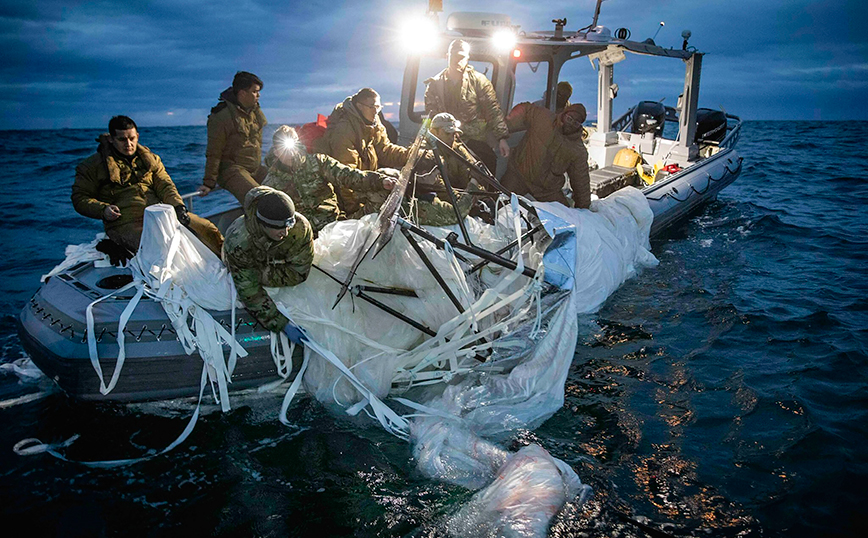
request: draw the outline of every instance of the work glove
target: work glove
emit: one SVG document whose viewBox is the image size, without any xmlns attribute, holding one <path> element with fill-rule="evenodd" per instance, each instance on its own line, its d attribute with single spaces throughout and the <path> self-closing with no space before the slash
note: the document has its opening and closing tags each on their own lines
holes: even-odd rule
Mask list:
<svg viewBox="0 0 868 538">
<path fill-rule="evenodd" d="M 180 205 L 175 207 L 175 210 L 178 221 L 184 226 L 186 227 L 190 225 L 191 220 L 185 205 Z"/>
<path fill-rule="evenodd" d="M 283 331 L 289 339 L 291 341 L 297 344 L 301 344 L 307 339 L 303 332 L 301 328 L 295 325 L 290 322 L 288 322 L 284 328 Z"/>
</svg>

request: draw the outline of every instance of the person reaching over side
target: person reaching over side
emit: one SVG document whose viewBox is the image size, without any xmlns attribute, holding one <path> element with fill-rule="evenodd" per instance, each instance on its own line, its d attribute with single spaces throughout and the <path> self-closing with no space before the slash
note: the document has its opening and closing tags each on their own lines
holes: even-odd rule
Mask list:
<svg viewBox="0 0 868 538">
<path fill-rule="evenodd" d="M 529 195 L 539 202 L 559 202 L 569 207 L 588 208 L 590 204 L 590 179 L 587 150 L 582 139 L 583 128 L 586 112 L 582 104 L 572 104 L 556 115 L 547 109 L 525 102 L 515 106 L 506 119 L 510 132 L 527 131 L 511 154 L 506 172 L 501 180 L 504 187 L 519 195 Z M 572 204 L 563 191 L 565 183 L 564 173 L 568 176 L 572 194 Z"/>
<path fill-rule="evenodd" d="M 339 205 L 336 191 L 342 188 L 350 189 L 363 198 L 369 192 L 384 194 L 394 186 L 394 180 L 376 171 L 362 171 L 342 164 L 332 157 L 320 154 L 307 154 L 295 130 L 291 127 L 284 125 L 278 128 L 273 137 L 273 146 L 265 160 L 271 165 L 263 184 L 287 193 L 294 199 L 296 209 L 308 217 L 315 235 L 328 224 L 346 218 Z"/>
<path fill-rule="evenodd" d="M 263 287 L 283 287 L 299 285 L 307 279 L 313 260 L 314 250 L 312 229 L 307 219 L 295 210 L 294 204 L 289 195 L 267 186 L 259 186 L 250 190 L 245 197 L 244 214 L 236 219 L 229 227 L 223 249 L 223 260 L 231 274 L 239 297 L 251 315 L 267 329 L 273 332 L 284 332 L 295 342 L 299 341 L 301 333 L 278 309 Z"/>
</svg>

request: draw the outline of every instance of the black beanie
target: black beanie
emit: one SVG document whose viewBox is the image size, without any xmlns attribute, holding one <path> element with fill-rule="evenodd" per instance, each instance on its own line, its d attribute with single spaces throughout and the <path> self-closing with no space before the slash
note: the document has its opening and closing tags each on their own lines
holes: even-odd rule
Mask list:
<svg viewBox="0 0 868 538">
<path fill-rule="evenodd" d="M 281 228 L 292 225 L 288 222 L 294 220 L 294 203 L 288 195 L 276 192 L 272 192 L 265 195 L 258 201 L 256 214 L 261 223 L 267 226 L 275 228 Z"/>
</svg>

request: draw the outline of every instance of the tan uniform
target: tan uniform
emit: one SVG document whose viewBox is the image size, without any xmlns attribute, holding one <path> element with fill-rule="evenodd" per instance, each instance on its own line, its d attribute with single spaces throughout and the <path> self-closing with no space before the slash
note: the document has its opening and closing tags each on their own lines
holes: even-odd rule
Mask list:
<svg viewBox="0 0 868 538">
<path fill-rule="evenodd" d="M 75 181 L 72 187 L 72 200 L 75 210 L 84 216 L 102 220 L 106 233 L 110 239 L 134 252 L 138 249 L 143 227 L 145 207 L 162 202 L 175 207 L 185 205 L 159 157 L 143 145 L 139 145 L 131 158 L 126 158 L 115 151 L 108 139 L 108 135 L 101 135 L 98 151 L 77 166 Z M 219 255 L 223 240 L 222 235 L 210 221 L 189 212 L 191 220 L 190 227 L 209 248 Z M 120 208 L 121 216 L 113 221 L 104 221 L 104 211 L 110 204 Z"/>
<path fill-rule="evenodd" d="M 314 152 L 328 155 L 345 165 L 365 171 L 370 171 L 388 167 L 400 169 L 407 161 L 410 149 L 392 143 L 389 139 L 385 128 L 377 116 L 372 123 L 368 123 L 357 110 L 349 96 L 343 102 L 336 105 L 328 120 L 328 126 L 323 136 L 316 140 L 313 145 Z M 349 215 L 360 212 L 361 196 L 348 187 L 342 186 L 336 190 L 343 211 Z"/>
<path fill-rule="evenodd" d="M 506 172 L 501 180 L 504 187 L 517 194 L 524 195 L 530 194 L 535 200 L 543 202 L 556 201 L 570 207 L 570 202 L 563 193 L 565 172 L 568 177 L 573 193 L 573 207 L 588 208 L 590 203 L 590 183 L 587 151 L 582 140 L 582 129 L 567 137 L 562 132 L 562 115 L 581 105 L 570 105 L 558 116 L 548 110 L 525 102 L 518 105 L 512 110 L 506 120 L 511 132 L 527 130 L 519 145 L 511 151 Z"/>
<path fill-rule="evenodd" d="M 208 135 L 205 171 L 203 182 L 205 186 L 213 189 L 218 184 L 230 192 L 243 204 L 246 193 L 252 188 L 259 185 L 268 171 L 261 163 L 262 131 L 267 123 L 265 116 L 258 105 L 249 111 L 242 108 L 238 103 L 232 89 L 228 88 L 221 94 L 219 103 L 213 108 L 208 118 L 207 129 Z"/>
</svg>

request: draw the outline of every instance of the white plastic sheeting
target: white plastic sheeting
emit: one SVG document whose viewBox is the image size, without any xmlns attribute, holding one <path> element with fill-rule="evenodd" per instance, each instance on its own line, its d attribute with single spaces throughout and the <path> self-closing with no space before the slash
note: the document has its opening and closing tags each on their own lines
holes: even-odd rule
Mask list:
<svg viewBox="0 0 868 538">
<path fill-rule="evenodd" d="M 304 285 L 274 291 L 273 295 L 295 322 L 303 326 L 315 341 L 338 356 L 353 374 L 352 384 L 332 364 L 306 349 L 310 365 L 303 377 L 308 391 L 324 404 L 354 415 L 370 401 L 352 386 L 360 381 L 379 399 L 398 391 L 396 401 L 414 410 L 409 432 L 419 470 L 430 476 L 475 489 L 488 485 L 447 524 L 455 536 L 544 536 L 551 518 L 565 502 L 586 496 L 588 489 L 568 466 L 534 444 L 512 455 L 494 443 L 520 428 L 535 428 L 563 406 L 564 383 L 577 346 L 578 314 L 596 311 L 613 291 L 640 268 L 657 264 L 649 250 L 648 235 L 653 216 L 643 195 L 636 189 L 625 189 L 593 204 L 591 210 L 574 210 L 555 204 L 536 204 L 537 211 L 558 252 L 545 254 L 553 269 L 545 280 L 568 291 L 558 294 L 556 288 L 543 297 L 541 278 L 531 279 L 520 274 L 524 262 L 543 273 L 538 245 L 524 245 L 517 271 L 488 266 L 480 277 L 467 279 L 449 252 L 441 251 L 424 241 L 419 242 L 466 310 L 460 315 L 398 232 L 376 259 L 364 261 L 353 282 L 415 290 L 419 298 L 383 296 L 382 301 L 438 331 L 432 338 L 360 300 L 347 297 L 332 311 L 330 298 L 336 296 L 339 285 L 315 270 Z M 324 229 L 317 240 L 314 263 L 343 281 L 358 251 L 364 245 L 373 220 L 340 222 Z M 501 210 L 496 228 L 468 220 L 474 241 L 493 250 L 520 236 L 515 202 Z M 484 366 L 474 359 L 475 351 L 492 353 Z M 473 343 L 471 353 L 459 348 Z"/>
</svg>

